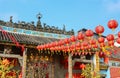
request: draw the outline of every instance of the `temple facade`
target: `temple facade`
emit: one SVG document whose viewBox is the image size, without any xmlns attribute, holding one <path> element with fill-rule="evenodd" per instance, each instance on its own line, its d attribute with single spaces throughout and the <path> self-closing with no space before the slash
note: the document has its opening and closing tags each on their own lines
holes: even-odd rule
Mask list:
<svg viewBox="0 0 120 78">
<path fill-rule="evenodd" d="M 40 19 L 42 18 L 42 15 L 39 13 L 37 16 L 38 22 L 37 20 L 37 25 L 34 25 L 34 24 L 33 20 L 31 23 L 27 23 L 23 21 L 19 21 L 18 23 L 14 23 L 12 20 L 12 15 L 9 22 L 5 22 L 2 20 L 0 20 L 0 63 L 1 67 L 0 69 L 3 69 L 3 70 L 0 70 L 0 75 L 2 78 L 6 77 L 7 78 L 11 77 L 14 78 L 85 78 L 82 74 L 82 72 L 89 73 L 88 78 L 93 78 L 98 76 L 98 78 L 115 78 L 110 74 L 112 70 L 113 72 L 113 65 L 118 67 L 119 66 L 119 62 L 118 57 L 114 61 L 113 58 L 114 54 L 112 55 L 108 64 L 106 64 L 104 63 L 102 58 L 99 58 L 99 57 L 98 53 L 94 50 L 92 50 L 92 49 L 87 52 L 83 52 L 75 53 L 72 55 L 68 53 L 61 51 L 56 50 L 58 51 L 53 52 L 50 50 L 49 49 L 39 50 L 35 47 L 38 45 L 41 45 L 57 41 L 62 40 L 66 38 L 70 38 L 73 34 L 74 36 L 74 30 L 66 31 L 65 26 L 64 24 L 63 29 L 59 29 L 59 28 L 54 26 L 50 26 L 45 23 L 44 22 L 42 26 Z M 88 30 L 86 29 L 81 29 L 79 32 L 85 33 Z M 98 38 L 98 34 L 94 33 L 94 34 L 93 38 L 96 39 Z M 86 69 L 83 71 L 82 71 L 85 66 L 91 69 Z M 4 69 L 3 68 L 7 67 Z"/>
</svg>

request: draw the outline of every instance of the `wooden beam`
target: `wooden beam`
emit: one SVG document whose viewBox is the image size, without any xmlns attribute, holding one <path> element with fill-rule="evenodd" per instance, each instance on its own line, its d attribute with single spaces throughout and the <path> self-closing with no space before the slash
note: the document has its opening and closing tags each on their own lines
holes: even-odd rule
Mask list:
<svg viewBox="0 0 120 78">
<path fill-rule="evenodd" d="M 0 42 L 0 44 L 5 45 L 16 46 L 16 44 L 12 43 L 4 42 Z M 36 45 L 28 45 L 24 43 L 19 43 L 22 44 L 26 47 L 31 48 L 36 48 Z"/>
<path fill-rule="evenodd" d="M 75 62 L 79 62 L 88 63 L 93 63 L 93 61 L 92 60 L 80 59 L 75 58 L 72 63 L 73 67 L 75 63 Z"/>
<path fill-rule="evenodd" d="M 13 54 L 0 54 L 0 57 L 4 57 L 11 58 L 17 58 L 22 59 L 22 56 Z"/>
<path fill-rule="evenodd" d="M 81 62 L 88 63 L 92 63 L 93 61 L 92 60 L 80 59 L 75 59 L 72 61 Z"/>
</svg>

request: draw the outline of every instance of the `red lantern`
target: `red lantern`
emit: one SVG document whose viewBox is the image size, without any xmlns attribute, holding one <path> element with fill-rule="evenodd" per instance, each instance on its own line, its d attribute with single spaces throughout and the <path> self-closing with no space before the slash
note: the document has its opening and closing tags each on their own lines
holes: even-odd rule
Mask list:
<svg viewBox="0 0 120 78">
<path fill-rule="evenodd" d="M 99 43 L 104 43 L 105 40 L 104 37 L 99 37 L 98 40 Z"/>
<path fill-rule="evenodd" d="M 108 44 L 109 46 L 113 46 L 114 45 L 114 41 L 112 40 L 113 41 L 108 41 Z"/>
<path fill-rule="evenodd" d="M 62 50 L 64 50 L 64 45 L 62 45 L 61 47 L 60 45 L 60 50 L 64 51 Z"/>
<path fill-rule="evenodd" d="M 81 32 L 79 32 L 77 36 L 78 41 L 79 40 L 83 40 L 84 38 L 84 34 Z"/>
<path fill-rule="evenodd" d="M 85 64 L 81 64 L 80 67 L 83 71 L 85 68 Z"/>
<path fill-rule="evenodd" d="M 100 35 L 104 32 L 104 27 L 100 25 L 95 28 L 95 32 Z"/>
<path fill-rule="evenodd" d="M 118 27 L 118 22 L 115 20 L 112 20 L 108 21 L 108 26 L 110 29 L 114 29 Z"/>
<path fill-rule="evenodd" d="M 81 50 L 85 50 L 85 48 L 82 44 L 80 48 Z"/>
<path fill-rule="evenodd" d="M 39 50 L 40 50 L 40 46 L 39 44 L 36 48 Z"/>
<path fill-rule="evenodd" d="M 98 48 L 98 46 L 99 45 L 95 44 L 94 43 L 93 48 Z"/>
<path fill-rule="evenodd" d="M 91 41 L 90 39 L 90 44 L 92 45 L 96 44 L 96 42 L 93 38 Z"/>
<path fill-rule="evenodd" d="M 80 44 L 83 46 L 88 46 L 88 42 L 86 41 L 85 41 Z"/>
<path fill-rule="evenodd" d="M 77 42 L 76 45 L 76 47 L 80 47 L 81 46 L 80 42 Z"/>
<path fill-rule="evenodd" d="M 76 46 L 75 45 L 71 45 L 70 48 L 71 51 L 74 51 Z"/>
<path fill-rule="evenodd" d="M 50 50 L 53 51 L 53 47 L 51 47 Z"/>
<path fill-rule="evenodd" d="M 118 33 L 118 37 L 120 38 L 120 30 Z"/>
<path fill-rule="evenodd" d="M 87 49 L 91 49 L 91 47 L 93 46 L 89 45 L 88 44 Z"/>
<path fill-rule="evenodd" d="M 63 46 L 63 51 L 66 52 L 67 50 L 67 46 Z"/>
<path fill-rule="evenodd" d="M 93 31 L 91 30 L 87 30 L 85 33 L 87 37 L 89 37 L 93 36 Z"/>
<path fill-rule="evenodd" d="M 59 41 L 58 42 L 59 47 L 60 46 L 64 44 L 64 42 L 65 41 L 61 40 Z"/>
<path fill-rule="evenodd" d="M 76 40 L 75 36 L 74 35 L 70 37 L 70 41 L 73 42 L 77 41 Z"/>
<path fill-rule="evenodd" d="M 87 49 L 88 44 L 89 43 L 85 41 L 80 44 L 85 48 L 83 49 Z"/>
<path fill-rule="evenodd" d="M 56 40 L 55 42 L 55 46 L 58 46 L 59 44 Z"/>
<path fill-rule="evenodd" d="M 116 41 L 119 45 L 120 43 L 120 38 L 117 38 Z"/>
<path fill-rule="evenodd" d="M 48 48 L 52 47 L 51 46 L 50 42 L 49 44 L 48 42 Z"/>
<path fill-rule="evenodd" d="M 114 40 L 114 35 L 113 34 L 109 34 L 108 36 L 107 34 L 107 40 L 110 41 Z"/>
<path fill-rule="evenodd" d="M 100 47 L 105 47 L 105 43 L 100 43 Z"/>
<path fill-rule="evenodd" d="M 70 52 L 70 47 L 69 46 L 65 46 L 67 47 L 65 48 L 67 52 Z"/>
<path fill-rule="evenodd" d="M 80 50 L 80 46 L 81 46 L 80 42 L 77 42 L 76 45 L 76 50 Z"/>
<path fill-rule="evenodd" d="M 65 38 L 67 39 L 64 39 L 65 44 L 68 44 L 69 42 L 69 38 Z"/>
</svg>

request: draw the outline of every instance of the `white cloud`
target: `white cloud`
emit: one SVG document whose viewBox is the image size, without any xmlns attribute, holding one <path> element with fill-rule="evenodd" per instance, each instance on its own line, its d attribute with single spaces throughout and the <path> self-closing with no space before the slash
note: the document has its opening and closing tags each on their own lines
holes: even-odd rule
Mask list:
<svg viewBox="0 0 120 78">
<path fill-rule="evenodd" d="M 108 12 L 120 12 L 120 0 L 103 0 L 103 4 L 105 8 Z"/>
</svg>

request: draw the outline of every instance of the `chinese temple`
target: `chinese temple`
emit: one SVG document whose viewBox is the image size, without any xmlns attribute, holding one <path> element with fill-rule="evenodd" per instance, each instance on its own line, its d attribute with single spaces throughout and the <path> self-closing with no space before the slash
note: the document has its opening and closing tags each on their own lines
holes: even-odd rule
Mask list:
<svg viewBox="0 0 120 78">
<path fill-rule="evenodd" d="M 99 25 L 95 29 L 95 31 L 83 29 L 78 32 L 78 35 L 74 35 L 74 30 L 66 31 L 65 26 L 64 24 L 63 29 L 59 29 L 59 28 L 54 26 L 50 26 L 45 23 L 42 25 L 40 20 L 43 16 L 39 13 L 37 16 L 38 21 L 36 26 L 33 21 L 31 23 L 27 23 L 23 21 L 19 21 L 18 23 L 14 23 L 12 20 L 12 15 L 9 22 L 5 22 L 2 20 L 0 20 L 0 72 L 0 77 L 3 78 L 55 78 L 103 78 L 107 77 L 107 73 L 100 73 L 109 70 L 108 66 L 111 59 L 109 60 L 110 57 L 113 52 L 111 53 L 110 49 L 114 47 L 114 35 L 111 34 L 107 36 L 101 36 L 104 31 L 104 27 Z M 114 30 L 117 26 L 115 19 L 109 22 L 114 24 L 111 25 L 113 26 L 109 25 L 111 29 L 114 28 Z M 115 41 L 120 44 L 120 32 L 118 32 L 118 36 L 119 38 Z"/>
<path fill-rule="evenodd" d="M 66 31 L 65 26 L 64 24 L 63 29 L 59 29 L 58 27 L 46 25 L 45 23 L 42 25 L 40 20 L 42 16 L 40 13 L 37 16 L 38 20 L 36 25 L 35 26 L 33 20 L 31 23 L 27 23 L 23 21 L 19 21 L 18 23 L 14 23 L 12 20 L 12 16 L 10 17 L 10 21 L 8 22 L 6 22 L 2 20 L 0 20 L 0 58 L 1 64 L 0 69 L 2 69 L 6 67 L 6 69 L 2 70 L 0 70 L 0 77 L 3 78 L 10 78 L 10 77 L 14 78 L 18 78 L 19 75 L 22 75 L 23 78 L 44 78 L 42 77 L 50 78 L 54 78 L 52 74 L 55 73 L 56 78 L 59 73 L 54 71 L 61 69 L 61 66 L 57 66 L 57 65 L 61 65 L 61 63 L 56 63 L 58 62 L 63 59 L 60 59 L 61 56 L 56 55 L 52 56 L 50 55 L 46 52 L 42 54 L 40 53 L 39 52 L 36 48 L 37 45 L 48 43 L 62 39 L 71 37 L 69 36 L 74 34 L 74 33 L 73 29 L 69 31 Z M 53 57 L 57 58 L 56 60 L 54 59 L 53 58 Z M 54 62 L 55 60 L 56 62 L 55 64 Z"/>
</svg>

